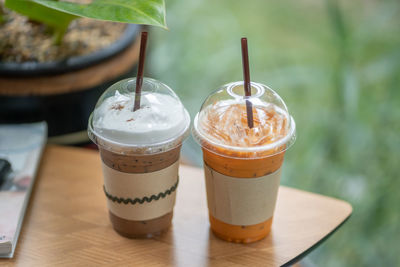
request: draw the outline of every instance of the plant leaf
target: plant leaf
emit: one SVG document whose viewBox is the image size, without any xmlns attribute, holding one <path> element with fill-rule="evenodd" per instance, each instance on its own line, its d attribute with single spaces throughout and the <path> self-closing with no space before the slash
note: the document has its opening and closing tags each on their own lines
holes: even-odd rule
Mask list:
<svg viewBox="0 0 400 267">
<path fill-rule="evenodd" d="M 77 16 L 56 10 L 42 5 L 33 1 L 25 0 L 5 0 L 5 6 L 10 9 L 15 11 L 33 20 L 41 22 L 47 25 L 52 28 L 57 32 L 61 33 L 65 31 L 72 20 L 77 18 Z"/>
<path fill-rule="evenodd" d="M 152 25 L 161 27 L 166 29 L 165 12 L 165 4 L 164 0 L 95 0 L 89 4 L 81 4 L 48 0 L 31 0 L 33 1 L 47 7 L 51 8 L 77 16 L 110 21 L 128 23 Z"/>
</svg>

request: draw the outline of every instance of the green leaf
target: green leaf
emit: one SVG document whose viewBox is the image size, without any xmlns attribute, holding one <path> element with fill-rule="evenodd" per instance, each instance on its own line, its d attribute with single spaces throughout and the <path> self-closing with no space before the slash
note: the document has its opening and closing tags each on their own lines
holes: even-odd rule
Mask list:
<svg viewBox="0 0 400 267">
<path fill-rule="evenodd" d="M 67 29 L 69 24 L 72 20 L 77 18 L 77 16 L 56 10 L 50 8 L 42 5 L 34 1 L 24 0 L 6 0 L 5 5 L 6 7 L 26 16 L 31 19 L 45 24 L 54 29 L 57 33 L 62 35 Z"/>
<path fill-rule="evenodd" d="M 48 0 L 31 0 L 33 1 L 47 7 L 77 16 L 110 21 L 127 23 L 142 24 L 157 26 L 167 29 L 165 18 L 165 5 L 164 0 L 95 0 L 89 4 L 81 4 Z"/>
</svg>

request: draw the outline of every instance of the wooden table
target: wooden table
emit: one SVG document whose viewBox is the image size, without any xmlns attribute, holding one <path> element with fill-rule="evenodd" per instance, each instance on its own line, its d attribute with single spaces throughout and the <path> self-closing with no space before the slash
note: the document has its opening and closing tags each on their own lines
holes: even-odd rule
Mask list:
<svg viewBox="0 0 400 267">
<path fill-rule="evenodd" d="M 105 198 L 102 188 L 102 174 L 99 155 L 95 151 L 76 148 L 49 146 L 45 151 L 14 258 L 0 260 L 0 265 L 45 266 L 66 266 L 77 265 L 92 266 L 96 265 L 119 266 L 131 265 L 146 266 L 163 266 L 167 265 L 188 266 L 275 266 L 292 264 L 308 253 L 328 237 L 345 222 L 352 212 L 351 206 L 343 201 L 282 186 L 280 188 L 275 216 L 271 234 L 262 241 L 247 245 L 231 243 L 216 239 L 209 228 L 204 179 L 202 169 L 182 165 L 180 169 L 180 182 L 172 228 L 168 233 L 158 238 L 143 240 L 134 240 L 123 238 L 113 231 L 108 218 Z"/>
</svg>

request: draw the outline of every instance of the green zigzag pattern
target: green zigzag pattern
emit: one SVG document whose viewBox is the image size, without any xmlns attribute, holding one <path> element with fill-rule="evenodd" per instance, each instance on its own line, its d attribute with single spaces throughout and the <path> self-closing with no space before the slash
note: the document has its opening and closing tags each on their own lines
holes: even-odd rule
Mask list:
<svg viewBox="0 0 400 267">
<path fill-rule="evenodd" d="M 171 188 L 166 190 L 165 192 L 161 192 L 156 195 L 152 195 L 149 197 L 146 196 L 142 198 L 137 198 L 133 199 L 129 198 L 120 198 L 112 195 L 107 192 L 104 185 L 103 186 L 104 192 L 107 198 L 114 202 L 126 204 L 132 203 L 133 205 L 138 203 L 141 204 L 147 202 L 149 203 L 154 200 L 156 201 L 160 199 L 160 198 L 164 198 L 169 195 L 173 193 L 177 188 L 179 181 L 179 176 L 177 181 Z"/>
</svg>

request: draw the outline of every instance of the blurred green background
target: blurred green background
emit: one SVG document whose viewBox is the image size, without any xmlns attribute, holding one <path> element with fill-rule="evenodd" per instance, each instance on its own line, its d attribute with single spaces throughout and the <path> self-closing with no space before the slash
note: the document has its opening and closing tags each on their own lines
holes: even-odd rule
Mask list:
<svg viewBox="0 0 400 267">
<path fill-rule="evenodd" d="M 148 76 L 156 77 L 172 87 L 180 96 L 193 118 L 207 95 L 221 85 L 233 81 L 242 80 L 240 37 L 248 37 L 252 80 L 266 84 L 278 92 L 286 102 L 297 123 L 298 137 L 296 142 L 286 155 L 282 184 L 343 199 L 350 202 L 354 209 L 352 217 L 342 228 L 309 256 L 309 261 L 321 266 L 395 266 L 399 264 L 400 226 L 400 195 L 399 162 L 400 140 L 400 1 L 277 1 L 254 0 L 250 1 L 208 0 L 199 1 L 167 0 L 167 20 L 170 31 L 153 29 L 150 36 L 151 50 L 148 66 Z M 184 157 L 196 164 L 201 165 L 201 151 L 191 138 L 184 146 Z"/>
</svg>

